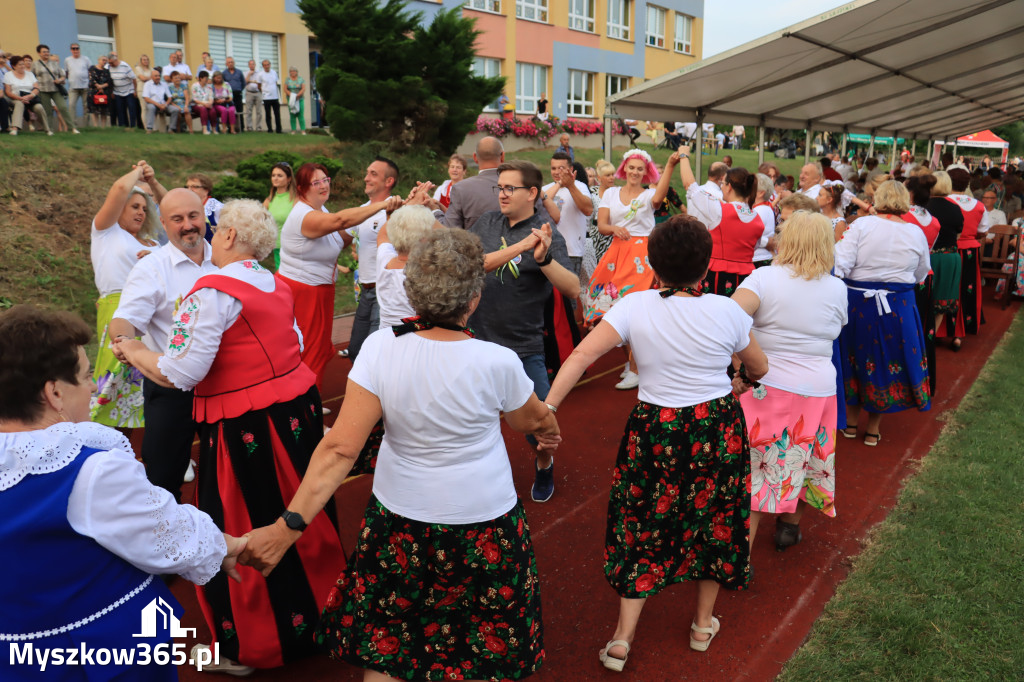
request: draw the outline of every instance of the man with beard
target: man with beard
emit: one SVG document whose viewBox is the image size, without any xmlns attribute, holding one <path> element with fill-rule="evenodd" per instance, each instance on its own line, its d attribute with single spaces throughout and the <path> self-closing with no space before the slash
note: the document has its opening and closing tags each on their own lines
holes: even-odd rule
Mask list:
<svg viewBox="0 0 1024 682">
<path fill-rule="evenodd" d="M 180 302 L 191 290 L 200 277 L 218 271 L 211 261 L 212 249 L 203 237 L 206 227 L 206 218 L 200 198 L 187 188 L 169 190 L 160 203 L 160 219 L 170 242 L 137 263 L 132 269 L 124 286 L 119 306 L 109 326 L 109 335 L 113 342 L 113 353 L 123 362 L 127 361 L 117 345 L 121 339 L 141 337 L 150 350 L 161 352 L 166 348 L 173 317 Z M 143 379 L 143 406 L 146 425 L 141 450 L 148 477 L 153 484 L 168 490 L 179 500 L 181 485 L 190 465 L 190 456 L 195 429 L 192 413 L 193 393 L 160 386 L 154 382 Z"/>
</svg>

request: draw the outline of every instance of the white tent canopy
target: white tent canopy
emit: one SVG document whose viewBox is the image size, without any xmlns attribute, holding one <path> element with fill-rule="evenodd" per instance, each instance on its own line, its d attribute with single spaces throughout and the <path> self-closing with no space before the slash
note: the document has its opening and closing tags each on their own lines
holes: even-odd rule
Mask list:
<svg viewBox="0 0 1024 682">
<path fill-rule="evenodd" d="M 854 0 L 832 11 L 609 97 L 606 116 L 653 120 L 694 120 L 726 124 L 855 133 L 889 137 L 932 138 L 954 137 L 1024 118 L 1024 0 Z"/>
</svg>

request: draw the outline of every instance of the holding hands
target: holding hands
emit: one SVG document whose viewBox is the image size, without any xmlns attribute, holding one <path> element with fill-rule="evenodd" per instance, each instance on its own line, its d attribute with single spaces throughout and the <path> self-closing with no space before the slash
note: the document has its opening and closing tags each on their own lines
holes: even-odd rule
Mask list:
<svg viewBox="0 0 1024 682">
<path fill-rule="evenodd" d="M 538 240 L 533 250 L 534 257 L 538 264 L 542 264 L 547 259 L 552 237 L 552 230 L 549 223 L 544 223 L 540 229 L 533 229 L 532 233 Z"/>
<path fill-rule="evenodd" d="M 290 547 L 301 537 L 301 532 L 288 528 L 282 519 L 278 519 L 274 524 L 252 530 L 243 537 L 248 542 L 244 546 L 244 550 L 238 558 L 238 562 L 258 570 L 265 577 L 271 573 L 281 560 Z"/>
</svg>

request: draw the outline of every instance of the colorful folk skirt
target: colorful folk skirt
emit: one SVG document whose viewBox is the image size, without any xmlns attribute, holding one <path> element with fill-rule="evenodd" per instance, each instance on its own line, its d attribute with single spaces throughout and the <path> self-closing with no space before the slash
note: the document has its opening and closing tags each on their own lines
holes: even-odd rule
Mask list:
<svg viewBox="0 0 1024 682">
<path fill-rule="evenodd" d="M 303 349 L 301 355 L 303 362 L 316 374 L 318 390 L 322 391 L 327 363 L 335 356 L 332 341 L 335 289 L 335 284 L 311 285 L 298 282 L 277 274 L 277 278 L 288 285 L 292 291 L 294 299 L 295 319 L 303 337 Z"/>
<path fill-rule="evenodd" d="M 97 388 L 90 400 L 90 421 L 118 428 L 135 428 L 144 426 L 143 397 L 142 388 L 143 374 L 136 369 L 121 363 L 110 350 L 108 327 L 119 305 L 122 292 L 115 292 L 100 298 L 97 302 L 97 335 L 99 346 L 93 374 Z"/>
<path fill-rule="evenodd" d="M 744 417 L 738 400 L 730 393 L 723 397 L 684 408 L 669 408 L 641 402 L 636 405 L 627 422 L 612 479 L 606 532 L 605 577 L 621 598 L 643 598 L 652 596 L 672 584 L 689 580 L 713 580 L 730 589 L 745 589 L 749 576 L 750 451 Z"/>
<path fill-rule="evenodd" d="M 978 247 L 958 250 L 962 263 L 962 271 L 959 294 L 960 302 L 956 317 L 947 317 L 944 328 L 938 335 L 962 338 L 969 334 L 975 335 L 979 334 L 979 326 L 984 323 L 984 316 L 982 306 L 982 294 L 980 262 L 980 251 Z"/>
<path fill-rule="evenodd" d="M 373 495 L 369 501 L 354 552 L 330 593 L 315 637 L 335 658 L 400 679 L 433 680 L 520 680 L 539 670 L 544 658 L 540 595 L 535 558 L 522 502 L 494 521 L 461 525 L 432 524 L 412 520 L 390 512 Z"/>
<path fill-rule="evenodd" d="M 747 276 L 741 274 L 729 272 L 709 270 L 705 278 L 702 283 L 702 292 L 731 297 L 732 295 Z"/>
<path fill-rule="evenodd" d="M 929 370 L 929 395 L 933 400 L 936 394 L 937 378 L 936 349 L 936 318 L 935 307 L 933 303 L 933 293 L 934 273 L 929 273 L 923 282 L 918 283 L 915 290 L 915 301 L 922 323 L 922 330 L 924 335 L 925 355 Z"/>
<path fill-rule="evenodd" d="M 870 413 L 889 413 L 914 408 L 924 411 L 930 409 L 929 376 L 923 331 L 915 300 L 915 284 L 845 280 L 848 286 L 849 320 L 840 337 L 844 363 L 843 371 L 847 404 L 860 405 Z M 884 291 L 889 294 L 869 294 Z"/>
<path fill-rule="evenodd" d="M 381 418 L 374 426 L 350 471 L 348 476 L 352 477 L 360 475 L 374 475 L 380 447 L 384 433 L 384 422 Z"/>
<path fill-rule="evenodd" d="M 257 668 L 274 668 L 321 651 L 313 635 L 326 599 L 345 563 L 333 504 L 317 515 L 267 578 L 253 568 L 238 566 L 243 579 L 239 584 L 220 571 L 206 586 L 197 586 L 198 601 L 221 656 Z M 218 422 L 199 424 L 200 452 L 195 503 L 226 533 L 237 536 L 275 522 L 295 494 L 309 464 L 312 453 L 323 436 L 321 403 L 318 391 L 314 387 L 295 399 Z"/>
<path fill-rule="evenodd" d="M 959 311 L 962 262 L 959 253 L 954 249 L 933 251 L 930 256 L 933 273 L 932 288 L 933 310 L 935 316 L 943 315 L 955 317 Z M 919 311 L 924 310 L 919 307 Z"/>
<path fill-rule="evenodd" d="M 584 324 L 595 325 L 619 299 L 633 292 L 651 289 L 654 285 L 655 275 L 648 259 L 647 237 L 632 237 L 627 240 L 614 238 L 600 261 L 591 279 L 588 289 L 581 298 L 584 306 Z"/>
<path fill-rule="evenodd" d="M 796 511 L 799 499 L 830 517 L 835 517 L 835 448 L 837 404 L 834 396 L 822 397 L 802 396 L 764 384 L 744 393 L 740 398 L 749 432 L 751 467 L 751 510 L 772 513 L 791 513 Z"/>
</svg>

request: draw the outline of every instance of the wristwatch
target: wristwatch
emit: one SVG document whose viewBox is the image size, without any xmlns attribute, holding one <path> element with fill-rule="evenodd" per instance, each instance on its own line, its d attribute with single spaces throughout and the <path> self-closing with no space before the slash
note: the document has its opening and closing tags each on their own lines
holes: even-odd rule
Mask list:
<svg viewBox="0 0 1024 682">
<path fill-rule="evenodd" d="M 294 530 L 301 532 L 306 529 L 307 525 L 303 518 L 299 513 L 286 510 L 280 516 L 285 522 L 288 528 Z"/>
<path fill-rule="evenodd" d="M 552 251 L 549 249 L 544 260 L 538 263 L 538 267 L 543 267 L 548 265 L 552 263 L 553 258 Z"/>
</svg>

